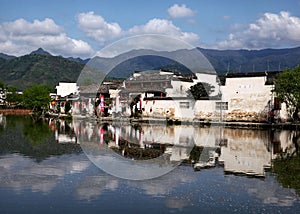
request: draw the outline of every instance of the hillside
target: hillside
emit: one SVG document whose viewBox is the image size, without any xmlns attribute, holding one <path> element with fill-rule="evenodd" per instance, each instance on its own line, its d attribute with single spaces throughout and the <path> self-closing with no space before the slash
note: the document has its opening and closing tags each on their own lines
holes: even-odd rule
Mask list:
<svg viewBox="0 0 300 214">
<path fill-rule="evenodd" d="M 33 52 L 31 54 L 19 57 L 17 57 L 7 60 L 0 58 L 0 81 L 4 83 L 9 86 L 16 86 L 20 91 L 24 89 L 30 85 L 35 84 L 41 84 L 48 85 L 54 88 L 59 81 L 72 82 L 76 82 L 77 79 L 84 65 L 80 63 L 66 59 L 62 57 L 57 56 L 53 56 L 49 54 L 45 54 L 41 52 Z"/>
<path fill-rule="evenodd" d="M 106 72 L 100 74 L 103 76 L 107 71 L 111 71 L 108 75 L 113 78 L 127 78 L 136 70 L 140 71 L 158 69 L 162 68 L 172 70 L 176 70 L 183 73 L 188 73 L 193 66 L 198 67 L 205 64 L 204 59 L 193 58 L 195 50 L 181 50 L 170 52 L 158 52 L 150 50 L 133 50 L 127 53 L 111 58 L 107 58 L 97 57 L 92 60 L 76 58 L 64 58 L 60 56 L 53 56 L 42 49 L 38 49 L 30 54 L 19 57 L 10 56 L 5 54 L 0 54 L 0 81 L 9 86 L 14 86 L 21 90 L 33 84 L 43 84 L 55 87 L 59 81 L 76 82 L 81 71 L 86 64 L 97 69 Z M 294 67 L 300 64 L 300 47 L 295 48 L 283 49 L 247 50 L 217 50 L 197 48 L 207 58 L 219 75 L 223 75 L 228 72 L 233 73 L 246 73 L 268 71 L 276 71 Z M 186 63 L 190 66 L 189 68 L 175 61 L 182 59 L 183 55 Z M 89 78 L 95 81 L 100 78 L 88 75 Z M 212 67 L 204 67 L 199 70 L 210 70 Z"/>
<path fill-rule="evenodd" d="M 109 77 L 116 78 L 127 78 L 132 75 L 133 71 L 157 70 L 162 69 L 177 71 L 180 71 L 180 73 L 191 73 L 191 71 L 183 65 L 175 61 L 168 58 L 152 55 L 147 55 L 143 56 L 135 57 L 131 59 L 130 59 L 119 64 L 110 71 Z"/>
<path fill-rule="evenodd" d="M 89 61 L 87 64 L 89 67 L 96 68 L 94 73 L 87 72 L 84 76 L 85 78 L 93 75 L 93 78 L 88 80 L 83 78 L 81 82 L 90 82 L 97 83 L 94 81 L 98 81 L 95 74 L 103 76 L 107 74 L 107 78 L 128 78 L 135 71 L 155 70 L 162 69 L 175 71 L 186 74 L 191 73 L 191 71 L 198 71 L 213 72 L 213 68 L 201 54 L 195 49 L 189 50 L 185 49 L 173 51 L 158 51 L 147 49 L 141 49 L 137 50 L 133 50 L 123 53 L 112 58 L 96 57 Z"/>
<path fill-rule="evenodd" d="M 296 47 L 298 48 L 278 49 L 249 50 L 214 50 L 198 48 L 207 58 L 211 63 L 219 75 L 228 72 L 240 72 L 245 73 L 254 72 L 271 71 L 275 71 L 282 70 L 288 68 L 293 68 L 300 64 L 300 47 Z"/>
<path fill-rule="evenodd" d="M 11 59 L 15 58 L 15 56 L 8 55 L 6 54 L 0 53 L 0 59 L 10 60 Z"/>
<path fill-rule="evenodd" d="M 245 73 L 283 70 L 287 68 L 293 68 L 300 64 L 300 47 L 296 48 L 284 49 L 245 50 L 217 50 L 197 48 L 208 60 L 211 64 L 214 70 L 221 76 L 227 73 Z M 142 71 L 163 68 L 169 70 L 174 70 L 179 71 L 182 73 L 188 73 L 190 69 L 172 59 L 184 60 L 189 66 L 198 68 L 203 66 L 201 70 L 209 70 L 212 68 L 207 65 L 205 60 L 197 55 L 196 50 L 179 50 L 171 52 L 159 52 L 148 50 L 133 50 L 131 51 L 112 58 L 104 58 L 98 57 L 93 63 L 98 68 L 102 68 L 99 70 L 111 70 L 109 76 L 116 78 L 118 77 L 125 78 L 129 77 L 135 70 Z M 164 55 L 165 57 L 161 57 L 158 55 Z M 125 56 L 133 56 L 132 58 Z M 131 59 L 123 60 L 127 58 Z M 119 64 L 116 62 L 122 62 Z M 194 58 L 196 55 L 197 59 Z"/>
</svg>

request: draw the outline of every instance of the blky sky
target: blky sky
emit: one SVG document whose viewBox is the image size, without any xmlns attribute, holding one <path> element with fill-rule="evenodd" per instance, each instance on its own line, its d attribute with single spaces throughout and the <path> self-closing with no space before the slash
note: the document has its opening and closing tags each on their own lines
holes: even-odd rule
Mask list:
<svg viewBox="0 0 300 214">
<path fill-rule="evenodd" d="M 40 47 L 55 55 L 69 56 L 85 58 L 92 56 L 104 47 L 123 38 L 145 34 L 159 34 L 168 35 L 187 42 L 193 46 L 216 49 L 252 49 L 275 48 L 287 48 L 300 46 L 300 0 L 187 0 L 183 1 L 163 0 L 50 0 L 0 0 L 0 52 L 17 56 L 26 54 Z"/>
</svg>

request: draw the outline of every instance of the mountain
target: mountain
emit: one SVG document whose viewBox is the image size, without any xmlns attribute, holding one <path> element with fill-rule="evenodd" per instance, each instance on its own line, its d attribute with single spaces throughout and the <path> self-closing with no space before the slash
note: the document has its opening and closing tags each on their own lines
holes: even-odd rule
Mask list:
<svg viewBox="0 0 300 214">
<path fill-rule="evenodd" d="M 200 70 L 210 73 L 213 72 L 213 68 L 198 50 L 194 49 L 189 50 L 185 49 L 178 50 L 174 51 L 157 51 L 146 49 L 141 49 L 137 50 L 132 50 L 121 54 L 111 58 L 97 57 L 92 59 L 87 63 L 87 67 L 93 68 L 93 71 L 89 70 L 85 70 L 87 74 L 81 75 L 80 83 L 96 83 L 102 80 L 104 75 L 110 78 L 126 78 L 130 77 L 133 73 L 135 71 L 156 70 L 161 69 L 176 71 L 180 73 L 187 74 L 192 72 L 192 71 L 196 72 Z"/>
<path fill-rule="evenodd" d="M 70 57 L 66 58 L 71 61 L 80 62 L 78 63 L 84 64 L 89 63 L 87 62 L 91 59 L 87 58 L 88 59 L 82 59 L 78 57 L 76 58 Z"/>
<path fill-rule="evenodd" d="M 2 53 L 0 53 L 0 59 L 10 60 L 11 59 L 15 58 L 15 56 L 9 55 Z"/>
<path fill-rule="evenodd" d="M 142 50 L 133 50 L 119 55 L 113 58 L 107 58 L 97 57 L 91 60 L 92 66 L 104 71 L 111 71 L 108 76 L 115 78 L 128 78 L 134 71 L 153 70 L 162 68 L 168 70 L 179 71 L 182 73 L 187 73 L 199 70 L 209 72 L 215 71 L 221 76 L 227 73 L 246 73 L 270 71 L 268 72 L 283 70 L 287 68 L 293 68 L 300 64 L 300 47 L 295 48 L 279 49 L 247 50 L 218 50 L 198 48 L 190 50 L 178 50 L 170 52 L 164 51 Z"/>
<path fill-rule="evenodd" d="M 76 82 L 79 75 L 84 66 L 84 64 L 69 60 L 62 57 L 57 56 L 53 56 L 44 51 L 40 50 L 34 52 L 30 54 L 8 60 L 4 59 L 0 60 L 0 81 L 9 86 L 13 86 L 20 90 L 22 90 L 33 84 L 39 84 L 48 85 L 53 88 L 57 85 L 59 81 L 72 82 Z"/>
<path fill-rule="evenodd" d="M 172 70 L 187 73 L 197 70 L 212 72 L 214 69 L 219 75 L 223 75 L 228 72 L 233 73 L 246 73 L 268 71 L 276 71 L 288 68 L 293 68 L 300 64 L 300 47 L 295 48 L 277 49 L 249 50 L 217 50 L 198 48 L 190 50 L 164 51 L 142 50 L 132 50 L 112 58 L 96 57 L 91 60 L 71 57 L 67 58 L 60 56 L 53 56 L 49 53 L 41 48 L 26 55 L 19 57 L 15 57 L 4 54 L 0 54 L 0 81 L 10 86 L 14 86 L 21 90 L 32 84 L 44 84 L 55 87 L 59 81 L 76 82 L 83 68 L 86 66 L 84 75 L 80 75 L 79 82 L 92 83 L 99 83 L 106 75 L 109 70 L 109 78 L 128 78 L 134 71 L 155 70 L 162 68 L 168 70 Z M 201 57 L 202 53 L 205 57 Z"/>
<path fill-rule="evenodd" d="M 229 72 L 233 73 L 238 72 L 247 73 L 252 72 L 275 71 L 283 70 L 287 68 L 293 68 L 300 64 L 300 47 L 295 47 L 297 48 L 278 49 L 248 50 L 215 50 L 198 48 L 202 53 L 211 63 L 219 75 Z"/>
<path fill-rule="evenodd" d="M 157 70 L 162 69 L 177 71 L 180 71 L 180 73 L 192 73 L 187 67 L 171 59 L 164 57 L 153 55 L 145 55 L 143 56 L 138 56 L 125 61 L 119 64 L 115 67 L 113 68 L 109 74 L 109 77 L 116 78 L 127 78 L 132 75 L 133 72 L 136 71 Z"/>
<path fill-rule="evenodd" d="M 41 48 L 39 48 L 36 50 L 31 52 L 30 55 L 43 55 L 50 56 L 51 54 L 50 53 L 46 51 Z"/>
</svg>

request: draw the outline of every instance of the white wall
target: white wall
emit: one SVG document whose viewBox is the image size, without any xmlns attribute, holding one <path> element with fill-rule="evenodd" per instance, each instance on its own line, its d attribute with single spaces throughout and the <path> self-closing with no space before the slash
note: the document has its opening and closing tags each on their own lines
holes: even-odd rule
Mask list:
<svg viewBox="0 0 300 214">
<path fill-rule="evenodd" d="M 195 103 L 195 118 L 200 119 L 206 120 L 210 119 L 214 119 L 218 117 L 219 115 L 219 111 L 216 111 L 215 108 L 216 104 L 216 100 L 197 100 Z"/>
<path fill-rule="evenodd" d="M 143 107 L 145 110 L 143 113 L 144 116 L 157 117 L 168 117 L 172 119 L 185 120 L 193 120 L 194 118 L 194 100 L 184 99 L 177 100 L 173 99 L 175 100 L 155 100 L 143 101 Z M 186 104 L 186 107 L 183 107 L 183 104 Z"/>
<path fill-rule="evenodd" d="M 273 87 L 269 85 L 265 85 L 266 77 L 240 77 L 236 78 L 226 78 L 226 85 L 221 87 L 222 95 L 222 99 L 224 102 L 228 102 L 228 111 L 238 110 L 248 112 L 261 112 L 265 110 L 268 105 L 268 101 L 271 99 L 272 93 L 271 91 Z"/>
<path fill-rule="evenodd" d="M 197 79 L 193 81 L 195 81 L 195 83 L 201 82 L 205 82 L 208 83 L 213 86 L 215 87 L 214 93 L 213 91 L 211 95 L 210 93 L 210 96 L 214 96 L 218 94 L 220 89 L 220 86 L 217 80 L 218 78 L 216 74 L 210 74 L 200 73 L 196 73 L 196 75 Z"/>
<path fill-rule="evenodd" d="M 59 84 L 60 85 L 56 86 L 57 94 L 59 96 L 64 97 L 69 95 L 73 93 L 74 94 L 78 94 L 79 90 L 79 86 L 78 88 L 77 83 L 69 83 L 59 82 Z"/>
<path fill-rule="evenodd" d="M 272 107 L 274 96 L 272 90 L 274 86 L 265 84 L 267 76 L 257 77 L 244 77 L 226 78 L 226 86 L 219 86 L 218 80 L 216 75 L 197 73 L 197 78 L 194 82 L 172 81 L 172 88 L 166 89 L 167 95 L 169 97 L 173 97 L 173 100 L 166 100 L 144 101 L 142 102 L 144 110 L 142 115 L 152 117 L 169 117 L 173 119 L 186 120 L 200 119 L 207 120 L 215 120 L 220 119 L 222 113 L 222 120 L 233 121 L 263 121 L 267 121 L 269 113 Z M 190 100 L 186 99 L 187 95 L 186 91 L 194 84 L 198 82 L 206 82 L 214 86 L 215 86 L 215 91 L 212 95 L 217 95 L 221 90 L 222 96 L 222 102 L 228 102 L 228 110 L 216 110 L 216 103 L 221 100 Z M 282 106 L 282 110 L 275 112 L 277 118 L 281 118 L 283 121 L 289 118 L 284 103 Z M 188 108 L 184 108 L 180 103 L 184 102 L 189 102 Z M 127 114 L 130 114 L 130 110 L 127 107 Z M 117 107 L 120 109 L 121 105 Z M 180 97 L 184 97 L 181 100 Z"/>
<path fill-rule="evenodd" d="M 191 82 L 187 82 L 181 81 L 177 80 L 179 81 L 171 81 L 172 88 L 167 88 L 166 91 L 168 97 L 187 97 L 188 93 L 187 92 L 190 88 L 191 86 L 195 84 L 196 83 Z"/>
</svg>

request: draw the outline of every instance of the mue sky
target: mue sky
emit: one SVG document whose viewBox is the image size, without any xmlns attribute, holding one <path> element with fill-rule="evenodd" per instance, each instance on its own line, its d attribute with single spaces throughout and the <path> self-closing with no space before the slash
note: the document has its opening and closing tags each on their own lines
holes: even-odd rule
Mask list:
<svg viewBox="0 0 300 214">
<path fill-rule="evenodd" d="M 185 41 L 193 46 L 217 49 L 252 49 L 275 48 L 287 48 L 300 46 L 300 0 L 253 0 L 249 1 L 231 0 L 180 0 L 176 1 L 166 0 L 153 0 L 149 1 L 133 0 L 126 1 L 118 0 L 54 0 L 50 1 L 30 0 L 0 0 L 0 52 L 18 56 L 26 54 L 40 47 L 55 55 L 69 56 L 85 58 L 90 57 L 106 46 L 121 39 L 137 35 L 150 34 L 167 35 Z"/>
</svg>

